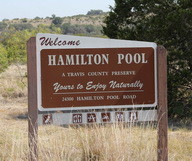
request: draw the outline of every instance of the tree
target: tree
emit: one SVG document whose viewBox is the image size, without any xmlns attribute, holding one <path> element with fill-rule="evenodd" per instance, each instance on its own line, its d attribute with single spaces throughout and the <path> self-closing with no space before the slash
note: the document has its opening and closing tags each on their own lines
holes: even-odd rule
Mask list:
<svg viewBox="0 0 192 161">
<path fill-rule="evenodd" d="M 95 31 L 95 27 L 92 25 L 86 25 L 85 28 L 86 32 L 90 33 Z"/>
<path fill-rule="evenodd" d="M 21 19 L 22 22 L 25 23 L 28 21 L 27 18 L 25 18 Z"/>
<path fill-rule="evenodd" d="M 8 27 L 7 23 L 1 22 L 0 23 L 0 32 L 6 29 L 7 25 Z"/>
<path fill-rule="evenodd" d="M 54 19 L 53 17 L 52 24 L 53 24 L 58 27 L 61 26 L 62 22 L 63 24 L 63 19 L 59 17 L 55 17 Z"/>
<path fill-rule="evenodd" d="M 64 34 L 85 34 L 86 33 L 85 26 L 81 25 L 76 25 L 78 24 L 72 25 L 69 23 L 64 23 L 61 27 L 63 35 Z"/>
<path fill-rule="evenodd" d="M 56 17 L 56 15 L 54 14 L 53 13 L 51 19 L 57 18 Z"/>
<path fill-rule="evenodd" d="M 8 65 L 7 55 L 7 51 L 6 50 L 2 44 L 0 44 L 0 72 L 4 71 L 4 70 Z"/>
<path fill-rule="evenodd" d="M 31 29 L 35 28 L 31 25 L 33 24 L 27 23 L 19 23 L 15 24 L 9 25 L 15 28 L 17 30 L 22 30 Z"/>
<path fill-rule="evenodd" d="M 105 24 L 106 24 L 103 28 L 103 33 L 111 38 L 124 39 L 134 40 L 149 41 L 155 42 L 158 44 L 164 45 L 168 52 L 168 94 L 169 116 L 173 118 L 181 118 L 188 117 L 192 118 L 192 50 L 192 8 L 192 1 L 186 0 L 168 0 L 164 1 L 160 0 L 115 0 L 115 7 L 111 7 L 111 10 L 105 20 Z"/>
<path fill-rule="evenodd" d="M 43 25 L 39 25 L 36 29 L 32 29 L 28 30 L 29 29 L 17 31 L 15 28 L 12 28 L 5 32 L 1 33 L 0 45 L 3 44 L 0 47 L 0 64 L 6 59 L 9 64 L 17 62 L 18 63 L 26 63 L 27 59 L 27 55 L 26 42 L 30 39 L 28 38 L 33 37 L 38 33 L 53 33 L 60 34 L 61 32 L 60 28 L 55 27 L 55 26 L 51 28 L 49 26 Z M 1 67 L 0 65 L 0 69 L 1 71 Z M 6 65 L 6 62 L 5 63 Z"/>
<path fill-rule="evenodd" d="M 87 15 L 99 15 L 105 13 L 101 10 L 91 10 L 87 12 Z"/>
<path fill-rule="evenodd" d="M 44 19 L 37 16 L 33 19 L 35 20 L 39 20 Z"/>
</svg>

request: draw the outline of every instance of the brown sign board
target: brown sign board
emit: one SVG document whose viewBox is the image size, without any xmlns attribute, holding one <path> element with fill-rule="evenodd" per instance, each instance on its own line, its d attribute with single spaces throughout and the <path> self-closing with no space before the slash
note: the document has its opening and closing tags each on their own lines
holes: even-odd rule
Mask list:
<svg viewBox="0 0 192 161">
<path fill-rule="evenodd" d="M 38 79 L 38 86 L 39 110 L 45 111 L 48 110 L 73 110 L 117 108 L 138 107 L 149 107 L 157 105 L 156 72 L 156 51 L 154 43 L 138 44 L 138 46 L 132 42 L 119 40 L 111 40 L 110 44 L 97 38 L 93 38 L 81 39 L 81 37 L 57 37 L 57 36 L 41 34 L 37 36 L 37 43 L 38 51 L 37 49 Z M 71 41 L 75 43 L 70 44 L 66 44 Z M 91 41 L 93 45 L 89 45 Z M 59 45 L 65 42 L 64 45 Z"/>
<path fill-rule="evenodd" d="M 158 46 L 154 43 L 133 41 L 93 38 L 61 35 L 47 34 L 37 34 L 36 38 L 32 38 L 27 42 L 28 60 L 28 109 L 29 117 L 28 121 L 29 129 L 29 145 L 30 151 L 29 160 L 38 160 L 37 140 L 38 132 L 38 125 L 47 124 L 63 125 L 66 124 L 99 123 L 113 123 L 117 121 L 133 122 L 138 121 L 153 121 L 157 119 L 158 125 L 158 130 L 157 161 L 168 160 L 168 146 L 167 130 L 168 126 L 167 103 L 167 50 L 162 46 Z M 48 66 L 54 67 L 49 69 L 52 77 L 59 78 L 65 85 L 65 79 L 61 79 L 64 75 L 54 77 L 54 70 L 56 74 L 62 65 L 64 70 L 60 73 L 65 73 L 68 68 L 66 64 L 71 65 L 71 70 L 68 76 L 71 77 L 70 85 L 75 82 L 79 84 L 74 84 L 74 88 L 61 86 L 54 89 L 55 86 L 49 86 L 49 80 L 45 81 L 46 77 L 42 72 L 45 70 L 49 76 L 49 72 L 44 67 L 45 63 L 43 59 L 47 51 Z M 100 86 L 94 86 L 86 91 L 91 93 L 85 93 L 86 89 L 83 83 L 96 81 L 105 83 L 111 78 L 116 81 L 122 81 L 120 77 L 124 77 L 125 86 L 121 84 L 118 86 L 112 85 L 105 88 L 99 88 Z M 44 102 L 46 91 L 49 98 L 54 99 L 49 95 L 54 95 L 58 92 L 62 95 L 66 95 L 70 98 L 65 98 L 61 106 L 56 105 L 50 106 Z M 91 97 L 84 97 L 87 98 L 78 101 L 88 102 L 83 106 L 79 103 L 78 107 L 72 106 L 65 107 L 66 101 L 76 101 L 74 96 L 74 100 L 71 95 L 75 95 L 82 94 L 79 92 L 84 92 L 83 94 L 91 94 Z M 106 94 L 106 92 L 110 93 L 109 97 L 112 103 L 106 104 L 101 104 L 102 99 L 95 105 L 90 104 L 94 95 L 98 95 L 97 90 L 101 95 Z M 75 110 L 84 109 L 106 109 L 108 108 L 131 108 L 131 109 L 123 111 L 100 110 L 105 112 L 96 112 L 90 111 L 78 112 Z M 131 98 L 132 102 L 121 103 L 122 94 L 127 94 L 126 98 Z M 158 106 L 157 110 L 135 109 L 138 107 L 154 107 Z M 146 99 L 143 102 L 139 100 L 141 92 Z M 62 112 L 54 112 L 58 110 L 71 110 L 72 113 Z M 86 56 L 81 51 L 94 51 Z M 88 68 L 84 71 L 81 71 L 81 66 L 85 66 Z M 130 85 L 139 78 L 140 82 Z M 93 74 L 100 69 L 100 75 Z M 38 111 L 49 111 L 48 114 L 42 113 Z M 89 70 L 93 75 L 85 75 Z M 74 54 L 67 54 L 64 50 L 69 51 Z M 53 87 L 53 94 L 48 92 Z M 150 83 L 146 81 L 148 76 L 153 79 L 148 79 Z M 48 52 L 54 50 L 55 55 Z M 137 68 L 132 69 L 131 63 Z M 146 89 L 146 83 L 151 86 Z M 128 95 L 137 95 L 132 98 Z M 85 85 L 91 87 L 90 83 Z M 44 83 L 48 85 L 46 89 Z M 60 50 L 61 54 L 56 53 Z M 151 96 L 146 98 L 144 95 Z M 70 51 L 79 51 L 74 53 Z M 148 65 L 153 67 L 149 69 Z M 112 74 L 113 71 L 118 74 Z M 73 62 L 73 57 L 76 60 Z M 134 71 L 134 73 L 128 71 Z M 95 92 L 93 90 L 97 88 Z"/>
</svg>

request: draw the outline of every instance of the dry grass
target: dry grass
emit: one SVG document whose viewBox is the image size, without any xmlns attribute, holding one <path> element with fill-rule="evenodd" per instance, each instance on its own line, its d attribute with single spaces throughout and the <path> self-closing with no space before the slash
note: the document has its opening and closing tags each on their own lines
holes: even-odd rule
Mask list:
<svg viewBox="0 0 192 161">
<path fill-rule="evenodd" d="M 120 125 L 108 125 L 106 126 L 85 127 L 73 128 L 71 127 L 67 128 L 52 126 L 45 126 L 39 127 L 39 141 L 38 145 L 39 149 L 39 160 L 44 161 L 55 160 L 59 161 L 68 160 L 86 160 L 119 161 L 156 161 L 156 144 L 157 140 L 156 129 L 148 127 L 147 128 L 141 127 L 124 127 Z M 11 118 L 10 115 L 2 119 L 1 117 L 0 146 L 0 160 L 5 161 L 10 160 L 8 161 L 14 160 L 18 161 L 23 160 L 28 160 L 27 124 L 27 120 L 20 120 Z M 192 132 L 182 129 L 175 132 L 169 131 L 169 160 L 174 161 L 188 161 L 192 160 Z"/>
<path fill-rule="evenodd" d="M 43 126 L 39 127 L 38 145 L 39 149 L 39 160 L 42 161 L 77 161 L 93 161 L 99 160 L 104 161 L 155 161 L 157 156 L 156 152 L 157 142 L 157 129 L 151 126 L 143 126 L 141 125 L 137 127 L 133 126 L 111 125 L 107 125 L 105 126 L 82 127 L 76 128 L 71 127 L 67 128 L 55 126 Z M 1 74 L 0 83 L 3 83 L 0 88 L 1 99 L 0 102 L 0 161 L 27 161 L 29 152 L 28 145 L 28 131 L 27 120 L 25 116 L 27 111 L 26 94 L 26 86 L 22 89 L 18 86 L 17 81 L 21 81 L 20 75 L 17 69 L 21 70 L 22 76 L 23 78 L 27 68 L 24 66 L 17 67 L 11 66 L 5 73 Z M 169 130 L 169 160 L 174 161 L 192 161 L 192 131 L 184 129 L 179 129 L 175 131 Z M 21 97 L 12 97 L 12 94 L 8 97 L 1 96 L 7 91 L 7 88 L 14 88 L 15 92 L 21 92 L 25 95 Z M 9 76 L 9 80 L 5 78 Z"/>
<path fill-rule="evenodd" d="M 27 97 L 27 72 L 26 65 L 19 65 L 15 64 L 10 66 L 9 67 L 5 72 L 0 74 L 0 101 L 9 101 L 11 98 L 11 101 L 12 103 L 14 98 L 15 100 L 13 101 L 21 101 L 21 100 L 25 101 Z"/>
</svg>

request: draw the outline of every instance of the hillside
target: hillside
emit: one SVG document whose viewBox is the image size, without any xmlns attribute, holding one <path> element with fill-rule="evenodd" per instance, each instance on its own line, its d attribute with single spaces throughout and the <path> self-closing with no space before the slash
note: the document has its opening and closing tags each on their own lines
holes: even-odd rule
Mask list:
<svg viewBox="0 0 192 161">
<path fill-rule="evenodd" d="M 15 28 L 17 30 L 29 29 L 36 28 L 40 25 L 44 25 L 48 27 L 49 25 L 49 27 L 53 24 L 54 19 L 59 19 L 59 25 L 57 24 L 55 24 L 56 26 L 61 28 L 62 30 L 63 25 L 67 24 L 71 26 L 75 26 L 81 28 L 82 28 L 82 26 L 86 27 L 87 26 L 92 26 L 93 29 L 91 30 L 96 30 L 97 28 L 101 30 L 101 26 L 104 25 L 103 21 L 107 13 L 102 12 L 101 14 L 92 14 L 82 15 L 84 14 L 79 15 L 63 17 L 57 17 L 56 15 L 52 15 L 52 17 L 48 17 L 44 18 L 36 17 L 34 19 L 22 18 L 24 19 L 15 18 L 11 20 L 5 19 L 2 21 L 0 21 L 0 32 L 3 32 L 11 28 Z M 100 34 L 101 34 L 101 32 L 97 32 Z M 79 33 L 77 34 L 81 34 L 83 33 Z"/>
<path fill-rule="evenodd" d="M 67 17 L 61 17 L 63 21 L 63 25 L 65 23 L 69 23 L 73 25 L 77 24 L 78 25 L 92 25 L 99 26 L 103 25 L 103 21 L 106 14 L 101 14 L 103 15 L 78 15 Z M 20 19 L 16 18 L 12 20 L 6 20 L 2 21 L 10 25 L 13 24 L 28 23 L 32 24 L 33 27 L 36 27 L 41 24 L 48 25 L 48 26 L 51 25 L 53 18 L 50 17 L 42 18 L 37 17 L 33 19 Z"/>
<path fill-rule="evenodd" d="M 44 18 L 36 17 L 33 19 L 29 19 L 25 18 L 21 19 L 16 18 L 11 20 L 5 19 L 0 22 L 0 72 L 4 71 L 9 65 L 16 63 L 26 63 L 27 59 L 26 54 L 26 43 L 30 37 L 34 36 L 38 33 L 51 33 L 58 34 L 73 35 L 86 36 L 99 37 L 103 37 L 102 31 L 102 27 L 104 19 L 107 14 L 100 10 L 91 10 L 85 15 L 79 15 L 68 17 L 57 17 L 56 15 L 52 15 L 52 17 L 48 17 Z"/>
</svg>

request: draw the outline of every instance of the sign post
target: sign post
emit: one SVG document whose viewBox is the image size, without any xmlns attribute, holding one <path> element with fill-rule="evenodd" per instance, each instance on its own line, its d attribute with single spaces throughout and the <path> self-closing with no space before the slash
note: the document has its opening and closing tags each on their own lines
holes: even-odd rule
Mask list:
<svg viewBox="0 0 192 161">
<path fill-rule="evenodd" d="M 158 70 L 158 161 L 167 161 L 168 159 L 168 136 L 167 132 L 168 126 L 167 99 L 167 53 L 166 49 L 162 46 L 158 46 L 157 50 Z"/>
<path fill-rule="evenodd" d="M 167 160 L 167 116 L 166 61 L 166 50 L 161 46 L 157 47 L 155 43 L 133 41 L 83 37 L 63 35 L 45 34 L 38 34 L 35 38 L 31 38 L 28 42 L 28 81 L 29 89 L 28 93 L 29 101 L 29 137 L 30 161 L 36 161 L 38 157 L 37 144 L 38 125 L 47 124 L 63 125 L 66 124 L 80 124 L 103 123 L 126 122 L 149 121 L 157 121 L 157 112 L 154 108 L 158 105 L 158 161 Z"/>
<path fill-rule="evenodd" d="M 27 64 L 28 78 L 28 126 L 29 148 L 29 160 L 32 161 L 37 161 L 38 159 L 37 143 L 38 127 L 38 117 L 37 98 L 37 78 L 36 59 L 36 39 L 37 38 L 34 37 L 30 38 L 27 44 L 28 58 Z"/>
</svg>

